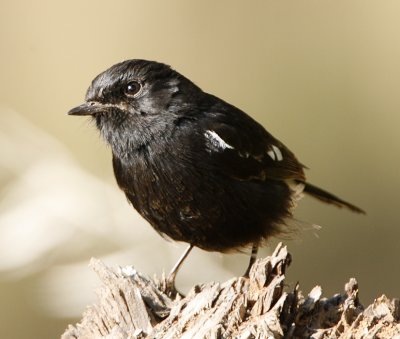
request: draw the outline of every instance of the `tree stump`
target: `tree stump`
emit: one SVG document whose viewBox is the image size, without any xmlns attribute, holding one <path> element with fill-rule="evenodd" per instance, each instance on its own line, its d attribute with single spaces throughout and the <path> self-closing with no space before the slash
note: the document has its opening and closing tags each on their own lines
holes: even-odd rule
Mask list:
<svg viewBox="0 0 400 339">
<path fill-rule="evenodd" d="M 92 259 L 90 264 L 102 282 L 102 286 L 97 292 L 99 302 L 85 310 L 82 320 L 74 326 L 70 325 L 63 335 L 61 339 L 84 338 L 235 338 L 243 339 L 258 338 L 400 338 L 400 304 L 398 299 L 390 300 L 383 295 L 365 309 L 358 300 L 358 283 L 353 277 L 345 286 L 345 291 L 330 298 L 321 298 L 321 287 L 315 286 L 305 298 L 301 293 L 298 285 L 291 291 L 285 291 L 285 272 L 291 261 L 287 248 L 279 244 L 271 256 L 257 260 L 250 271 L 249 278 L 241 277 L 231 279 L 223 283 L 211 282 L 193 287 L 187 296 L 173 295 L 172 291 L 167 291 L 165 277 L 151 279 L 130 267 L 121 268 L 114 270 L 106 266 L 100 260 Z"/>
</svg>

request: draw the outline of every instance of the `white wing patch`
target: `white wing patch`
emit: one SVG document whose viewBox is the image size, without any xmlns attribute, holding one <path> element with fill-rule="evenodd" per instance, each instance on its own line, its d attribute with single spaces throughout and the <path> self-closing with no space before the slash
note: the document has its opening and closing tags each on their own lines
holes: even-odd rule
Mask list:
<svg viewBox="0 0 400 339">
<path fill-rule="evenodd" d="M 234 149 L 234 147 L 225 142 L 216 132 L 211 130 L 207 130 L 204 134 L 204 135 L 209 142 L 210 145 L 212 149 L 218 151 L 226 149 Z"/>
<path fill-rule="evenodd" d="M 278 147 L 274 145 L 271 145 L 272 149 L 268 151 L 267 150 L 267 154 L 273 159 L 271 160 L 277 161 L 281 161 L 283 160 L 283 156 L 282 153 Z"/>
</svg>

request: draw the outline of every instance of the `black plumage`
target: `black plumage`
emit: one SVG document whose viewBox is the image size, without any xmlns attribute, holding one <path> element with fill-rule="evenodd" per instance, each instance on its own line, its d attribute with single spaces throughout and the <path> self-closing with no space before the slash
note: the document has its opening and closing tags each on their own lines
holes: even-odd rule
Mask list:
<svg viewBox="0 0 400 339">
<path fill-rule="evenodd" d="M 265 130 L 262 126 L 241 110 L 210 94 L 204 92 L 192 82 L 165 64 L 143 60 L 128 60 L 115 65 L 96 77 L 87 92 L 85 103 L 69 111 L 70 115 L 92 115 L 102 136 L 112 148 L 114 173 L 119 186 L 137 211 L 161 234 L 206 250 L 226 252 L 252 245 L 254 255 L 259 244 L 265 239 L 286 231 L 286 226 L 302 190 L 323 201 L 358 212 L 364 212 L 357 207 L 315 186 L 306 183 L 303 166 L 289 149 Z"/>
</svg>

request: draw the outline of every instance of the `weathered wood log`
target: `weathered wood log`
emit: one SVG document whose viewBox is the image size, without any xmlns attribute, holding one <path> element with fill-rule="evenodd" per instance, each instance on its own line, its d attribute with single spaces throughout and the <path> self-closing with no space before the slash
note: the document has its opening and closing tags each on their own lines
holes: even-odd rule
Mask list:
<svg viewBox="0 0 400 339">
<path fill-rule="evenodd" d="M 184 297 L 178 295 L 171 297 L 171 291 L 167 291 L 165 277 L 158 280 L 149 278 L 129 266 L 115 270 L 106 267 L 100 260 L 92 259 L 91 266 L 97 273 L 102 282 L 102 287 L 97 291 L 99 301 L 84 312 L 83 319 L 74 326 L 70 325 L 63 335 L 61 339 L 82 338 L 238 338 L 242 339 L 255 338 L 400 338 L 400 304 L 398 299 L 390 300 L 383 295 L 365 309 L 358 300 L 358 285 L 355 279 L 351 279 L 345 286 L 345 292 L 329 298 L 321 298 L 321 289 L 318 285 L 304 298 L 297 285 L 293 291 L 285 291 L 285 272 L 291 261 L 291 257 L 286 248 L 279 244 L 272 255 L 266 258 L 257 260 L 250 272 L 249 278 L 239 277 L 220 283 L 213 282 L 196 286 Z"/>
</svg>

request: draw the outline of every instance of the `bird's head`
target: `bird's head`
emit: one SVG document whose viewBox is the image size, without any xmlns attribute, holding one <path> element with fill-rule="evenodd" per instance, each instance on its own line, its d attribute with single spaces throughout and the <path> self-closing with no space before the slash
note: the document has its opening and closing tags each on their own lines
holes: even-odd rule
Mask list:
<svg viewBox="0 0 400 339">
<path fill-rule="evenodd" d="M 93 81 L 87 92 L 84 104 L 71 109 L 67 114 L 71 115 L 88 115 L 94 118 L 97 126 L 105 140 L 110 144 L 113 150 L 121 156 L 135 148 L 139 148 L 150 141 L 168 133 L 173 126 L 174 121 L 196 106 L 196 98 L 200 97 L 201 90 L 186 78 L 166 65 L 158 62 L 134 59 L 118 63 L 97 76 Z"/>
</svg>

